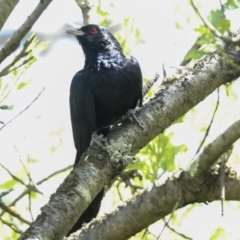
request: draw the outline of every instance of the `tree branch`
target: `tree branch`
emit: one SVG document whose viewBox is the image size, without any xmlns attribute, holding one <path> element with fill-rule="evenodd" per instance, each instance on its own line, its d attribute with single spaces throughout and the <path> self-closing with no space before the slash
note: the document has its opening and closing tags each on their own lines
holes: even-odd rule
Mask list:
<svg viewBox="0 0 240 240">
<path fill-rule="evenodd" d="M 45 1 L 40 1 L 36 8 L 35 9 L 32 13 L 17 31 L 15 31 L 11 37 L 5 44 L 1 50 L 0 53 L 0 64 L 12 53 L 18 48 L 23 37 L 28 33 L 31 28 L 51 2 L 51 0 L 43 0 Z"/>
<path fill-rule="evenodd" d="M 0 201 L 0 207 L 3 211 L 7 212 L 12 216 L 29 225 L 31 224 L 30 222 L 22 217 L 10 208 L 3 203 L 1 199 Z"/>
<path fill-rule="evenodd" d="M 77 4 L 80 8 L 82 12 L 84 25 L 86 25 L 92 23 L 93 17 L 96 13 L 95 12 L 95 8 L 94 1 L 92 0 L 75 0 Z"/>
<path fill-rule="evenodd" d="M 220 200 L 220 176 L 209 176 L 206 184 L 198 188 L 192 188 L 192 182 L 188 172 L 183 171 L 173 175 L 162 185 L 161 180 L 157 181 L 135 197 L 127 202 L 120 206 L 110 214 L 105 214 L 101 219 L 95 219 L 84 227 L 81 231 L 68 238 L 70 240 L 82 240 L 95 239 L 102 240 L 109 239 L 109 235 L 113 240 L 125 240 L 134 235 L 146 227 L 171 213 L 178 200 L 179 202 L 177 208 L 178 209 L 193 203 L 209 202 L 217 200 Z M 226 187 L 226 200 L 240 200 L 239 192 L 240 190 L 240 180 L 229 175 L 230 172 L 227 172 L 225 185 Z M 220 210 L 220 204 L 219 206 L 219 212 Z"/>
<path fill-rule="evenodd" d="M 156 221 L 172 212 L 172 209 L 178 209 L 191 203 L 198 202 L 206 202 L 221 199 L 221 193 L 220 189 L 221 185 L 221 170 L 220 168 L 217 177 L 209 175 L 209 170 L 212 165 L 221 154 L 229 149 L 229 148 L 236 140 L 240 138 L 240 120 L 233 124 L 222 134 L 215 140 L 205 148 L 198 158 L 198 167 L 195 175 L 192 179 L 190 171 L 183 171 L 173 175 L 162 185 L 159 181 L 146 189 L 131 200 L 121 206 L 111 214 L 107 214 L 100 219 L 93 221 L 83 228 L 78 237 L 73 239 L 77 240 L 93 239 L 104 240 L 111 236 L 111 239 L 122 240 L 127 239 Z M 240 190 L 240 179 L 229 177 L 229 172 L 231 175 L 231 170 L 226 171 L 226 178 L 225 187 L 227 190 L 227 200 L 240 200 L 240 196 L 235 191 Z M 238 185 L 233 187 L 233 182 Z M 113 227 L 117 225 L 117 229 Z M 209 187 L 211 190 L 209 194 Z"/>
<path fill-rule="evenodd" d="M 190 166 L 190 172 L 193 177 L 193 180 L 198 179 L 200 179 L 206 176 L 210 168 L 220 157 L 223 153 L 229 150 L 229 149 L 232 145 L 240 136 L 240 120 L 239 120 L 233 124 L 222 134 L 212 142 L 212 143 L 205 147 L 204 151 L 196 158 Z"/>
<path fill-rule="evenodd" d="M 1 30 L 6 21 L 13 10 L 19 1 L 20 0 L 1 0 L 0 3 L 0 30 Z"/>
<path fill-rule="evenodd" d="M 42 213 L 38 216 L 36 220 L 25 233 L 21 235 L 20 239 L 33 239 L 37 236 L 43 239 L 61 239 L 68 231 L 93 199 L 104 186 L 110 183 L 112 178 L 116 176 L 129 162 L 129 155 L 134 155 L 151 140 L 161 133 L 176 120 L 205 98 L 221 85 L 234 80 L 240 76 L 240 71 L 235 68 L 224 58 L 216 54 L 211 54 L 194 64 L 194 71 L 188 71 L 180 77 L 167 82 L 164 82 L 156 96 L 147 103 L 137 114 L 138 119 L 144 124 L 145 130 L 144 134 L 137 125 L 127 120 L 123 123 L 121 127 L 110 132 L 107 137 L 107 141 L 111 143 L 107 145 L 108 152 L 115 153 L 110 155 L 110 160 L 108 153 L 103 151 L 100 147 L 94 144 L 85 152 L 80 162 L 51 197 L 49 203 L 41 209 Z M 168 203 L 169 209 L 164 209 L 164 216 L 171 211 L 177 199 L 175 196 L 183 196 L 176 186 L 174 181 L 166 181 L 166 188 L 162 191 L 163 195 L 162 203 Z M 171 191 L 176 193 L 172 199 L 166 199 L 167 189 L 173 188 Z M 180 206 L 189 203 L 194 199 L 197 200 L 194 194 L 188 203 L 182 200 Z M 146 227 L 145 219 L 140 218 Z M 154 214 L 158 210 L 154 208 Z M 152 187 L 158 188 L 156 184 Z"/>
<path fill-rule="evenodd" d="M 0 131 L 14 120 L 19 116 L 25 111 L 38 99 L 45 89 L 45 86 L 41 91 L 37 96 L 37 97 L 34 98 L 32 102 L 21 111 L 13 118 L 3 125 L 0 129 Z"/>
</svg>

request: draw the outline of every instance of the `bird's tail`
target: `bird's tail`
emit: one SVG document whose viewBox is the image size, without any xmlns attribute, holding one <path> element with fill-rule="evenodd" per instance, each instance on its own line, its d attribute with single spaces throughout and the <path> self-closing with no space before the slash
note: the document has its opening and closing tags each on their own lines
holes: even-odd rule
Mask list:
<svg viewBox="0 0 240 240">
<path fill-rule="evenodd" d="M 83 223 L 87 223 L 91 221 L 92 219 L 96 217 L 100 208 L 102 199 L 104 194 L 104 189 L 102 189 L 90 204 L 88 207 L 80 217 L 69 232 L 68 232 L 67 236 L 68 236 L 72 233 L 78 230 L 82 227 Z"/>
</svg>

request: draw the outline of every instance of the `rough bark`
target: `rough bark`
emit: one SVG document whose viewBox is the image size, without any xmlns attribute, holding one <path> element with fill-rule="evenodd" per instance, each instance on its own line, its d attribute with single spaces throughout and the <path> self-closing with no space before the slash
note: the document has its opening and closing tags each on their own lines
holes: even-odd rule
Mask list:
<svg viewBox="0 0 240 240">
<path fill-rule="evenodd" d="M 222 134 L 204 149 L 202 153 L 196 158 L 192 166 L 189 171 L 180 171 L 175 173 L 163 184 L 157 181 L 132 199 L 120 206 L 113 212 L 91 222 L 81 230 L 79 236 L 75 235 L 67 239 L 76 240 L 94 239 L 103 240 L 113 239 L 118 240 L 125 240 L 134 235 L 151 224 L 171 213 L 174 209 L 178 209 L 192 203 L 209 202 L 221 199 L 220 182 L 221 177 L 220 168 L 218 174 L 210 174 L 209 169 L 221 155 L 222 153 L 226 152 L 235 141 L 240 138 L 240 121 L 237 121 Z M 225 178 L 226 200 L 240 200 L 239 189 L 240 191 L 240 179 L 237 178 L 235 173 L 230 169 L 226 169 Z"/>
</svg>

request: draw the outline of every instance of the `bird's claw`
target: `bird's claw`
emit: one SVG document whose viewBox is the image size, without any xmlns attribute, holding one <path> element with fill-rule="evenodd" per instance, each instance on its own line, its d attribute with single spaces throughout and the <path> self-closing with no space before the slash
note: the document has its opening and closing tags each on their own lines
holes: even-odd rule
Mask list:
<svg viewBox="0 0 240 240">
<path fill-rule="evenodd" d="M 141 128 L 143 132 L 145 132 L 145 128 L 143 124 L 139 121 L 135 114 L 135 110 L 132 109 L 128 110 L 127 114 L 125 115 L 132 120 L 134 122 Z"/>
<path fill-rule="evenodd" d="M 99 134 L 98 136 L 97 132 L 93 132 L 92 135 L 92 141 L 94 142 L 99 146 L 105 151 L 108 149 L 103 145 L 106 144 L 106 140 L 102 134 Z"/>
<path fill-rule="evenodd" d="M 138 170 L 134 169 L 135 170 L 126 171 L 121 173 L 120 176 L 123 182 L 125 183 L 126 187 L 128 186 L 132 188 L 132 189 L 136 191 L 138 189 L 142 189 L 142 187 L 140 186 L 138 186 L 133 183 L 133 179 L 136 177 L 138 177 L 141 182 L 142 178 L 142 175 Z"/>
</svg>

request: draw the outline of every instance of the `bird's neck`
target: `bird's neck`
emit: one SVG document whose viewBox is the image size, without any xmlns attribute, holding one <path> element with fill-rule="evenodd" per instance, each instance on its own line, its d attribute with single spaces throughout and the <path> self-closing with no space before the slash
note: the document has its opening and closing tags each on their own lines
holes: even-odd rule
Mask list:
<svg viewBox="0 0 240 240">
<path fill-rule="evenodd" d="M 125 58 L 125 57 L 123 54 L 121 49 L 112 47 L 107 49 L 103 49 L 100 51 L 91 51 L 85 52 L 85 58 L 86 56 L 85 63 L 85 67 L 83 68 L 93 68 L 99 71 L 102 68 L 115 68 L 121 65 L 121 64 Z"/>
</svg>

